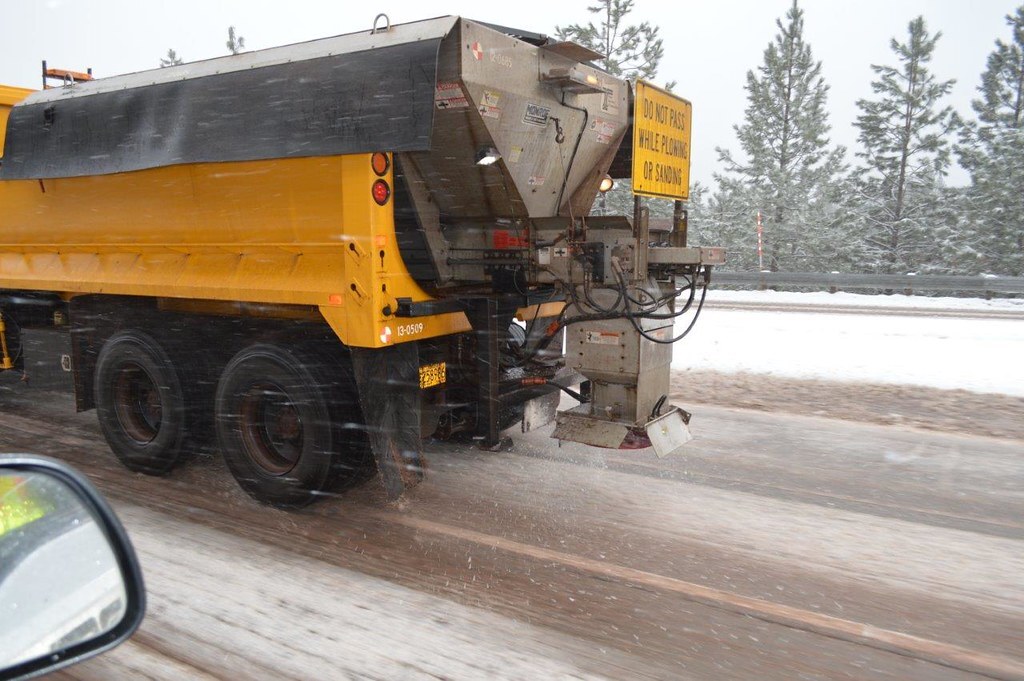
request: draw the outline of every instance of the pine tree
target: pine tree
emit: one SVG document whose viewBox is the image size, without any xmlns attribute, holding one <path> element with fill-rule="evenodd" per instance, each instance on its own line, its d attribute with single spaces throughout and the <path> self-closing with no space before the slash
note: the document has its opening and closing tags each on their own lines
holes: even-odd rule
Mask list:
<svg viewBox="0 0 1024 681">
<path fill-rule="evenodd" d="M 981 98 L 971 102 L 979 121 L 966 125 L 957 151 L 962 165 L 971 172 L 972 182 L 968 195 L 964 234 L 966 244 L 956 255 L 974 257 L 973 270 L 1017 276 L 1024 275 L 1024 5 L 1005 18 L 1012 31 L 1012 42 L 996 41 L 996 48 L 989 56 L 980 87 Z"/>
<path fill-rule="evenodd" d="M 757 235 L 751 228 L 760 210 L 764 227 L 765 266 L 773 271 L 834 267 L 839 229 L 842 161 L 845 149 L 830 145 L 827 106 L 828 88 L 821 73 L 822 63 L 813 59 L 811 48 L 803 39 L 804 15 L 795 0 L 783 20 L 777 20 L 778 33 L 765 50 L 763 65 L 747 73 L 745 122 L 734 127 L 745 159 L 739 161 L 729 150 L 717 148 L 725 173 L 716 175 L 720 195 L 714 205 L 728 213 L 740 211 L 742 229 L 738 236 L 746 242 Z M 749 251 L 747 242 L 742 247 L 743 252 Z"/>
<path fill-rule="evenodd" d="M 626 24 L 627 17 L 634 10 L 635 0 L 601 0 L 597 5 L 586 8 L 592 14 L 603 17 L 598 26 L 591 22 L 560 27 L 556 26 L 555 32 L 558 40 L 571 40 L 606 56 L 597 64 L 612 75 L 631 80 L 641 79 L 651 81 L 656 77 L 664 51 L 663 41 L 659 36 L 659 29 L 648 22 L 637 24 Z M 633 216 L 633 197 L 630 180 L 625 179 L 616 183 L 615 187 L 603 197 L 599 196 L 593 210 L 598 214 Z M 674 213 L 672 203 L 662 200 L 641 199 L 654 216 L 669 217 Z M 675 85 L 674 81 L 666 84 L 664 88 L 671 90 Z"/>
<path fill-rule="evenodd" d="M 245 39 L 241 36 L 236 36 L 235 27 L 231 25 L 228 30 L 228 39 L 225 45 L 232 55 L 237 55 L 245 49 Z"/>
<path fill-rule="evenodd" d="M 752 209 L 743 192 L 724 190 L 720 187 L 705 204 L 700 206 L 696 216 L 691 221 L 692 229 L 699 237 L 700 243 L 726 246 L 728 255 L 726 267 L 730 270 L 746 271 L 759 269 L 761 265 L 758 257 L 756 223 L 757 209 Z"/>
<path fill-rule="evenodd" d="M 928 69 L 940 32 L 931 37 L 921 16 L 908 24 L 908 42 L 900 43 L 894 37 L 889 44 L 899 60 L 898 66 L 871 65 L 878 78 L 871 83 L 876 99 L 856 102 L 862 112 L 856 120 L 862 149 L 857 154 L 866 164 L 857 183 L 862 209 L 862 226 L 869 263 L 875 269 L 888 272 L 912 271 L 937 268 L 939 259 L 938 226 L 948 225 L 948 208 L 942 182 L 950 162 L 949 137 L 958 124 L 950 106 L 939 108 L 940 102 L 951 90 L 954 80 L 939 81 Z"/>
<path fill-rule="evenodd" d="M 664 53 L 663 41 L 658 35 L 660 30 L 648 22 L 632 25 L 625 24 L 626 17 L 634 10 L 635 0 L 601 0 L 598 4 L 587 8 L 589 12 L 602 17 L 598 26 L 591 22 L 560 27 L 556 26 L 556 35 L 559 40 L 571 40 L 606 56 L 599 65 L 610 74 L 632 80 L 640 79 L 652 80 L 655 76 Z"/>
<path fill-rule="evenodd" d="M 163 68 L 179 65 L 183 63 L 183 61 L 173 49 L 168 49 L 166 56 L 160 59 L 160 67 Z"/>
</svg>

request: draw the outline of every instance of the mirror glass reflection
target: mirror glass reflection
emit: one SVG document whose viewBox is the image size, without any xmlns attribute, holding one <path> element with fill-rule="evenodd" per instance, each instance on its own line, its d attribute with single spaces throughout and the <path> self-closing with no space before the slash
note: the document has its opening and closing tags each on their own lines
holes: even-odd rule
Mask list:
<svg viewBox="0 0 1024 681">
<path fill-rule="evenodd" d="M 125 617 L 126 599 L 124 580 L 108 540 L 86 503 L 63 480 L 44 472 L 0 471 L 0 668 L 7 668 L 92 639 L 113 629 Z"/>
</svg>

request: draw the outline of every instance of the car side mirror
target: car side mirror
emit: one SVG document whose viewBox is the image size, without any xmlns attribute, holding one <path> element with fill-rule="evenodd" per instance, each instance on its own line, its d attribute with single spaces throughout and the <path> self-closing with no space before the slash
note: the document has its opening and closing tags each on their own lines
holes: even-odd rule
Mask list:
<svg viewBox="0 0 1024 681">
<path fill-rule="evenodd" d="M 50 672 L 98 654 L 123 642 L 139 627 L 145 613 L 145 595 L 140 566 L 125 531 L 110 507 L 86 478 L 62 462 L 43 457 L 23 455 L 0 455 L 0 679 L 23 679 Z"/>
</svg>

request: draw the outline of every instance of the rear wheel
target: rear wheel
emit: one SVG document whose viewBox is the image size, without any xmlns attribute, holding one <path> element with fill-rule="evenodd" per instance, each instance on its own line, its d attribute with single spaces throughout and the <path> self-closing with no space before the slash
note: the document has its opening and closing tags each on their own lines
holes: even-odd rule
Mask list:
<svg viewBox="0 0 1024 681">
<path fill-rule="evenodd" d="M 344 373 L 340 353 L 308 345 L 288 348 L 268 343 L 260 343 L 240 351 L 224 369 L 216 394 L 216 426 L 218 441 L 230 471 L 246 492 L 261 502 L 284 507 L 303 506 L 340 483 L 352 484 L 364 478 L 367 470 L 368 445 L 357 403 L 351 397 L 351 379 Z"/>
<path fill-rule="evenodd" d="M 188 454 L 191 430 L 195 420 L 190 418 L 191 410 L 180 371 L 166 351 L 155 339 L 140 331 L 126 331 L 113 336 L 103 345 L 97 360 L 94 382 L 94 390 L 100 427 L 111 449 L 123 464 L 131 470 L 156 475 L 166 474 Z"/>
</svg>

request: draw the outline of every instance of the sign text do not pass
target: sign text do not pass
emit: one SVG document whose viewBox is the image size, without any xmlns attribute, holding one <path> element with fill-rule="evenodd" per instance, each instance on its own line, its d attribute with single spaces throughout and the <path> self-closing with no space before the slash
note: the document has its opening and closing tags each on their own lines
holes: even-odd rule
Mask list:
<svg viewBox="0 0 1024 681">
<path fill-rule="evenodd" d="M 635 194 L 684 200 L 688 200 L 689 188 L 690 149 L 692 104 L 644 81 L 637 81 L 634 105 L 634 117 L 632 187 Z"/>
</svg>

